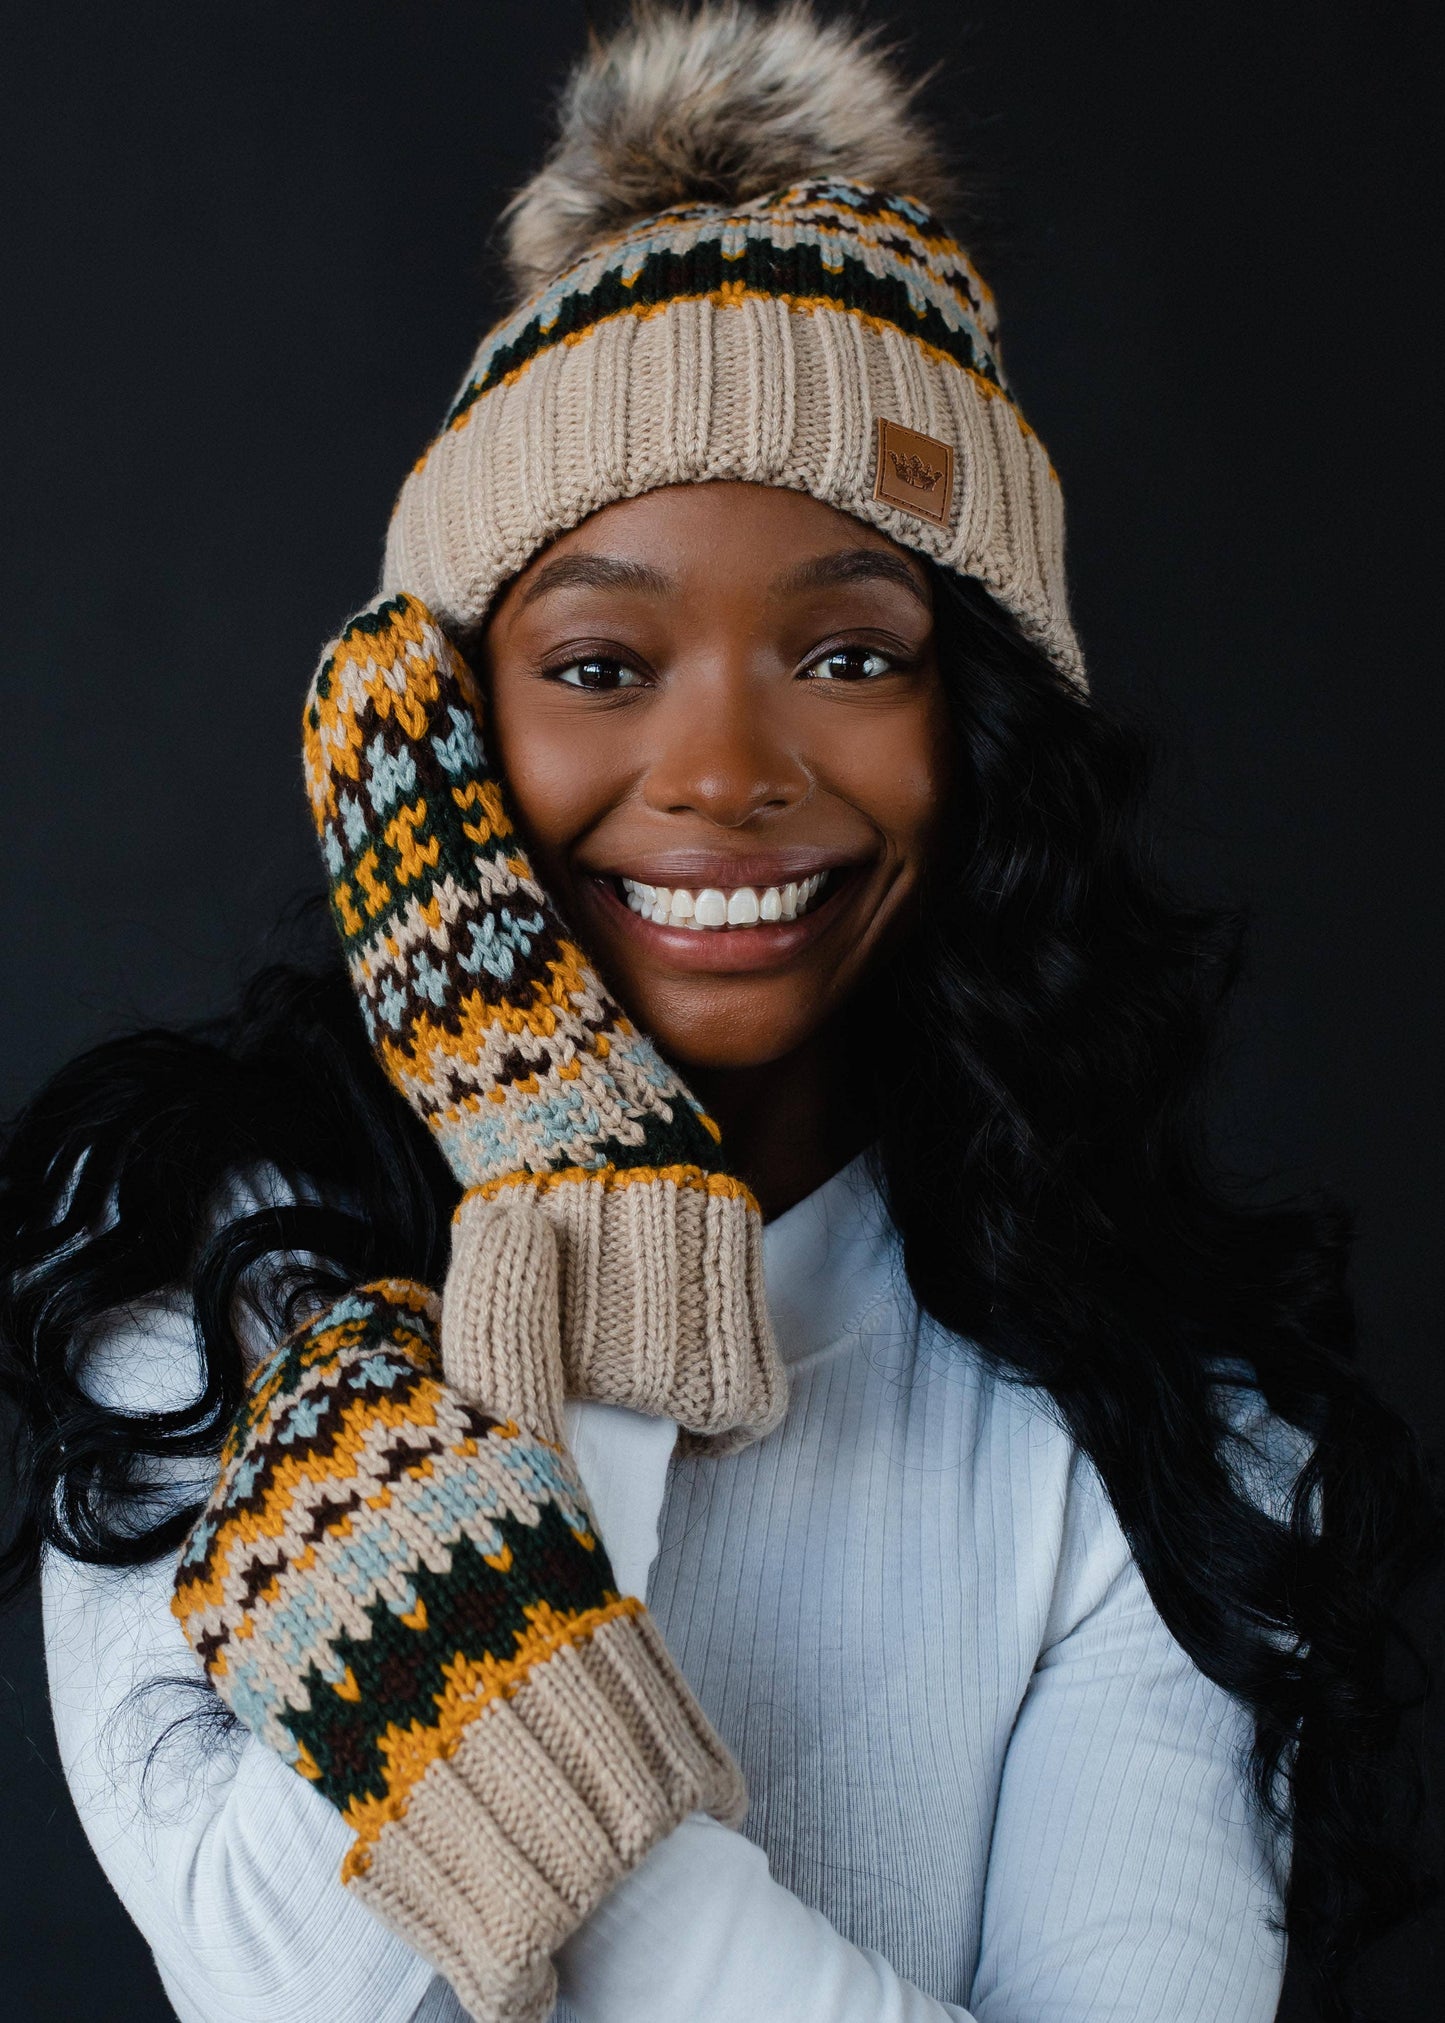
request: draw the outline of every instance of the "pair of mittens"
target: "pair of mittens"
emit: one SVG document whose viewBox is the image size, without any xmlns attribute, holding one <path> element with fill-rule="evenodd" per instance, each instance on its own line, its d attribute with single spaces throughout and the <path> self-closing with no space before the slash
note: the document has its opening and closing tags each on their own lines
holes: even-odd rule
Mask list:
<svg viewBox="0 0 1445 2023">
<path fill-rule="evenodd" d="M 764 1435 L 783 1415 L 787 1388 L 766 1312 L 757 1202 L 721 1163 L 717 1127 L 612 997 L 534 877 L 483 738 L 481 699 L 472 673 L 424 605 L 401 594 L 356 617 L 324 655 L 305 707 L 306 785 L 330 881 L 333 912 L 373 1046 L 389 1077 L 432 1130 L 469 1197 L 532 1203 L 555 1227 L 560 1247 L 562 1357 L 568 1392 L 676 1419 L 688 1439 L 724 1448 Z"/>
<path fill-rule="evenodd" d="M 240 1719 L 338 1809 L 354 1834 L 342 1881 L 445 1975 L 477 2023 L 543 2023 L 556 1997 L 551 1954 L 656 1841 L 698 1808 L 736 1825 L 747 1803 L 743 1783 L 637 1597 L 620 1593 L 561 1429 L 563 1378 L 556 1229 L 530 1198 L 472 1199 L 461 1207 L 443 1300 L 411 1281 L 384 1281 L 348 1294 L 310 1321 L 258 1369 L 224 1451 L 219 1481 L 181 1557 L 173 1608 L 215 1688 Z"/>
<path fill-rule="evenodd" d="M 360 1288 L 318 1314 L 257 1371 L 224 1450 L 219 1481 L 183 1552 L 172 1606 L 214 1686 L 239 1718 L 336 1806 L 354 1833 L 342 1880 L 446 1976 L 478 2023 L 541 2023 L 556 1997 L 551 1955 L 622 1876 L 694 1809 L 739 1823 L 745 1787 L 637 1597 L 620 1592 L 562 1432 L 563 1397 L 599 1400 L 675 1421 L 692 1440 L 718 1450 L 762 1436 L 781 1419 L 787 1393 L 763 1294 L 758 1204 L 720 1162 L 716 1127 L 611 997 L 533 876 L 483 744 L 481 701 L 470 671 L 422 605 L 402 595 L 358 617 L 324 656 L 305 709 L 306 779 L 350 972 L 379 1062 L 435 1134 L 462 1187 L 444 1296 L 399 1279 Z"/>
</svg>

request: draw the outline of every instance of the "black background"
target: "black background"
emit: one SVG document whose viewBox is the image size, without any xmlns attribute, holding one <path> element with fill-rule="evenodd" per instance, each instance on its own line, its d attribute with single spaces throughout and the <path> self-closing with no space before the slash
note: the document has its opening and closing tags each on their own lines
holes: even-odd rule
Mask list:
<svg viewBox="0 0 1445 2023">
<path fill-rule="evenodd" d="M 1369 1368 L 1436 1447 L 1445 1428 L 1441 1367 L 1440 793 L 1439 338 L 1430 305 L 1438 256 L 1438 75 L 1427 61 L 1425 0 L 1083 5 L 1061 0 L 975 0 L 967 7 L 899 3 L 887 12 L 920 62 L 946 61 L 930 103 L 988 166 L 1000 228 L 988 245 L 1012 379 L 1064 478 L 1076 612 L 1098 693 L 1147 714 L 1168 753 L 1160 794 L 1170 862 L 1198 890 L 1250 903 L 1255 925 L 1220 1097 L 1220 1130 L 1239 1166 L 1338 1189 L 1359 1209 L 1357 1281 Z M 436 423 L 498 298 L 488 230 L 503 197 L 539 153 L 550 92 L 585 31 L 576 0 L 232 0 L 47 2 L 8 19 L 5 152 L 0 833 L 5 933 L 0 1113 L 80 1047 L 135 1022 L 185 1017 L 222 1006 L 289 898 L 318 884 L 297 756 L 299 703 L 321 641 L 372 589 L 394 489 Z M 117 2022 L 168 2015 L 145 1952 L 87 1851 L 54 1764 L 33 1608 L 0 1625 L 0 2004 L 8 2017 Z M 1398 2021 L 1438 2013 L 1438 1924 L 1385 1946 L 1370 1977 L 1380 2010 Z"/>
</svg>

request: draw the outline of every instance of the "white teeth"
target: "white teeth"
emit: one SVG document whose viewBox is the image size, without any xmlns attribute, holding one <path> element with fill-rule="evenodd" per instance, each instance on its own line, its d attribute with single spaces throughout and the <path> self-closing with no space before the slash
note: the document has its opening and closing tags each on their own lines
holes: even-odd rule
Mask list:
<svg viewBox="0 0 1445 2023">
<path fill-rule="evenodd" d="M 826 882 L 828 873 L 818 873 L 803 881 L 758 889 L 748 886 L 727 892 L 715 887 L 694 892 L 684 888 L 669 888 L 627 878 L 620 880 L 628 907 L 658 925 L 682 926 L 694 930 L 742 929 L 796 919 L 810 907 Z"/>
</svg>

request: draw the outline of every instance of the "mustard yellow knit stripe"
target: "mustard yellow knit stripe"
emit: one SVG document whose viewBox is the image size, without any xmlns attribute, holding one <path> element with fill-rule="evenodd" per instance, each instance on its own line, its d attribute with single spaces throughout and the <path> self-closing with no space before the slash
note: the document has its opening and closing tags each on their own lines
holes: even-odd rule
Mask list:
<svg viewBox="0 0 1445 2023">
<path fill-rule="evenodd" d="M 608 1621 L 641 1614 L 645 1605 L 634 1596 L 613 1596 L 604 1606 L 573 1612 L 559 1612 L 540 1600 L 525 1611 L 531 1626 L 512 1657 L 502 1662 L 487 1654 L 477 1661 L 459 1654 L 444 1670 L 447 1683 L 443 1692 L 435 1696 L 438 1712 L 435 1722 L 423 1725 L 414 1721 L 404 1729 L 389 1724 L 377 1743 L 385 1765 L 385 1794 L 355 1798 L 344 1808 L 343 1816 L 359 1837 L 345 1858 L 341 1872 L 343 1883 L 366 1871 L 370 1864 L 370 1848 L 386 1825 L 404 1816 L 411 1793 L 433 1763 L 450 1758 L 487 1704 L 514 1695 L 534 1669 L 566 1645 L 584 1642 Z"/>
<path fill-rule="evenodd" d="M 276 1459 L 259 1494 L 220 1522 L 201 1572 L 192 1578 L 178 1577 L 171 1610 L 184 1624 L 208 1610 L 225 1611 L 229 1626 L 243 1625 L 255 1597 L 242 1598 L 228 1592 L 245 1555 L 263 1540 L 282 1541 L 296 1522 L 298 1499 L 305 1498 L 307 1512 L 326 1482 L 357 1479 L 359 1460 L 380 1427 L 407 1435 L 424 1428 L 440 1434 L 438 1413 L 447 1395 L 442 1383 L 424 1376 L 400 1405 L 387 1397 L 360 1399 L 342 1409 L 329 1449 L 322 1454 L 303 1446 Z M 375 1483 L 373 1495 L 379 1501 L 390 1496 L 394 1481 L 431 1470 L 433 1451 L 420 1442 L 414 1460 L 399 1465 L 393 1478 Z M 280 1571 L 267 1590 L 261 1591 L 260 1600 L 274 1594 Z M 339 1508 L 333 1525 L 345 1528 L 347 1519 Z M 305 1554 L 286 1563 L 295 1569 L 308 1561 Z"/>
<path fill-rule="evenodd" d="M 585 343 L 599 331 L 623 320 L 639 321 L 666 314 L 679 302 L 708 302 L 721 309 L 738 308 L 747 300 L 782 301 L 790 311 L 809 315 L 824 312 L 850 316 L 874 334 L 892 332 L 904 336 L 930 360 L 964 374 L 986 400 L 1002 400 L 1025 437 L 1034 438 L 1035 432 L 1010 396 L 976 369 L 964 366 L 948 352 L 878 316 L 845 306 L 833 298 L 792 296 L 782 298 L 737 282 L 697 295 L 676 295 L 665 301 L 621 309 L 563 337 L 557 344 L 541 349 L 515 367 L 449 424 L 442 435 L 462 430 L 496 392 L 519 382 L 539 360 L 557 349 L 570 349 Z M 414 474 L 423 471 L 438 438 L 420 455 L 413 468 Z M 1050 476 L 1058 481 L 1051 463 Z"/>
<path fill-rule="evenodd" d="M 817 232 L 821 221 L 834 220 L 839 237 L 873 250 L 904 237 L 923 257 L 917 263 L 937 278 L 933 263 L 941 259 L 966 272 L 978 290 L 980 302 L 991 307 L 995 294 L 951 234 L 935 222 L 930 230 L 916 217 L 885 203 L 865 217 L 838 199 L 810 193 L 806 185 L 797 184 L 770 200 L 770 230 Z M 756 236 L 761 225 L 757 212 L 747 209 L 716 213 L 708 206 L 703 219 L 690 214 L 691 206 L 680 205 L 656 214 L 641 231 L 636 223 L 600 240 L 574 263 L 573 274 L 593 273 L 642 240 L 657 238 L 675 209 L 680 226 L 697 225 L 699 237 L 724 237 L 737 230 Z M 975 307 L 966 295 L 955 288 L 949 290 L 967 311 Z"/>
<path fill-rule="evenodd" d="M 610 1164 L 594 1168 L 574 1167 L 543 1173 L 510 1173 L 492 1178 L 467 1191 L 455 1213 L 459 1218 L 462 1205 L 470 1199 L 495 1200 L 508 1188 L 524 1188 L 538 1192 L 550 1192 L 565 1185 L 588 1184 L 609 1192 L 633 1186 L 657 1183 L 668 1184 L 718 1198 L 739 1199 L 755 1212 L 759 1212 L 756 1198 L 744 1182 L 724 1173 L 711 1172 L 696 1166 L 680 1165 L 664 1167 L 622 1167 Z"/>
<path fill-rule="evenodd" d="M 1013 410 L 1026 433 L 1033 433 L 1008 394 L 976 369 L 963 366 L 952 354 L 922 338 L 903 331 L 890 320 L 847 305 L 832 296 L 779 295 L 750 287 L 740 280 L 703 293 L 674 295 L 663 301 L 642 303 L 620 309 L 562 337 L 556 344 L 538 351 L 517 365 L 449 425 L 459 431 L 490 394 L 516 383 L 551 349 L 577 347 L 602 328 L 625 319 L 644 320 L 668 313 L 679 302 L 707 302 L 718 308 L 738 308 L 747 300 L 783 302 L 788 311 L 810 315 L 822 311 L 851 316 L 874 334 L 890 332 L 905 336 L 931 360 L 963 372 L 991 398 L 1003 399 Z M 416 468 L 425 462 L 425 453 Z"/>
</svg>

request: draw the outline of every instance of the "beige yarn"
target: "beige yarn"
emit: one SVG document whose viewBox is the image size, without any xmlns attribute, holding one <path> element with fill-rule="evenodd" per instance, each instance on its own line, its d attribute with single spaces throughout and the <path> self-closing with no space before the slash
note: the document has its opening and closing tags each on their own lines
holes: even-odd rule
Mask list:
<svg viewBox="0 0 1445 2023">
<path fill-rule="evenodd" d="M 1083 684 L 1082 660 L 1066 607 L 1061 495 L 1047 455 L 1013 402 L 1000 358 L 995 300 L 946 220 L 958 196 L 944 153 L 916 105 L 922 82 L 905 78 L 875 31 L 817 13 L 809 1 L 698 0 L 686 7 L 637 0 L 608 36 L 593 36 L 566 84 L 554 147 L 505 212 L 508 258 L 520 299 L 484 338 L 438 437 L 401 489 L 387 541 L 381 595 L 413 594 L 455 631 L 479 625 L 499 591 L 545 544 L 609 504 L 673 485 L 729 480 L 804 491 L 988 589 L 1068 677 Z M 903 471 L 886 468 L 884 422 L 930 440 L 902 447 Z"/>
<path fill-rule="evenodd" d="M 645 1610 L 604 1623 L 586 1641 L 562 1647 L 511 1696 L 492 1701 L 468 1730 L 452 1758 L 433 1764 L 411 1796 L 405 1818 L 381 1833 L 367 1870 L 348 1885 L 380 1917 L 439 1967 L 476 2023 L 540 2023 L 551 2013 L 557 1982 L 549 1957 L 647 1851 L 696 1809 L 735 1827 L 745 1814 L 746 1793 L 741 1774 L 703 1715 Z"/>
<path fill-rule="evenodd" d="M 611 1174 L 509 1175 L 465 1195 L 453 1233 L 453 1266 L 443 1324 L 445 1341 L 465 1342 L 474 1395 L 512 1403 L 521 1315 L 551 1297 L 560 1265 L 561 1364 L 567 1393 L 677 1420 L 685 1444 L 721 1453 L 768 1435 L 785 1415 L 788 1379 L 772 1335 L 763 1277 L 760 1215 L 747 1193 L 721 1176 L 625 1169 Z M 505 1222 L 525 1217 L 556 1238 L 550 1255 L 532 1227 L 525 1274 L 518 1269 L 521 1250 L 499 1234 Z M 525 1409 L 560 1414 L 560 1399 L 529 1399 Z M 504 1254 L 511 1260 L 503 1277 L 495 1260 Z"/>
<path fill-rule="evenodd" d="M 693 1811 L 704 1809 L 728 1825 L 740 1825 L 748 1803 L 741 1773 L 701 1710 L 644 1608 L 636 1602 L 580 1640 L 564 1641 L 509 1694 L 492 1699 L 466 1728 L 454 1752 L 433 1762 L 410 1794 L 403 1816 L 385 1826 L 349 1887 L 381 1918 L 439 1967 L 476 2023 L 545 2023 L 557 1994 L 550 1956 L 645 1853 Z M 459 1210 L 442 1310 L 442 1356 L 448 1385 L 561 1445 L 557 1240 L 553 1225 L 530 1197 L 491 1202 L 472 1194 Z"/>
<path fill-rule="evenodd" d="M 442 1355 L 449 1385 L 500 1417 L 513 1419 L 555 1444 L 564 1444 L 562 1367 L 559 1331 L 559 1280 L 556 1236 L 547 1220 L 526 1201 L 501 1206 L 468 1195 L 457 1212 L 441 1326 Z"/>
<path fill-rule="evenodd" d="M 1041 442 L 996 385 L 890 327 L 875 327 L 850 311 L 754 296 L 721 305 L 705 298 L 678 298 L 654 313 L 613 315 L 574 340 L 543 349 L 511 382 L 497 385 L 439 437 L 404 485 L 388 533 L 381 590 L 413 592 L 452 628 L 472 626 L 485 617 L 496 594 L 547 542 L 613 501 L 672 485 L 731 479 L 804 491 L 955 571 L 979 578 L 1063 670 L 1082 683 L 1082 658 L 1066 607 L 1061 490 Z M 873 496 L 877 430 L 881 417 L 948 444 L 956 461 L 950 524 L 939 527 Z"/>
</svg>

